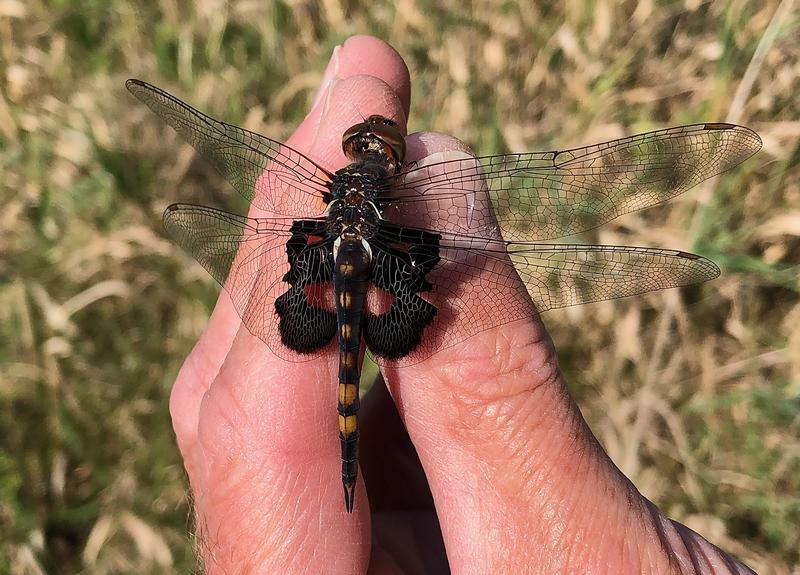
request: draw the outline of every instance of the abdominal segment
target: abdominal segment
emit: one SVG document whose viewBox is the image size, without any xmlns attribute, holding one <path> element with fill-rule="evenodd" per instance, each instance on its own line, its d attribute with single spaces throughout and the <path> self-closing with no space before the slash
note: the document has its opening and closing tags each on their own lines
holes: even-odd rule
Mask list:
<svg viewBox="0 0 800 575">
<path fill-rule="evenodd" d="M 359 407 L 359 388 L 361 368 L 360 354 L 362 317 L 369 278 L 370 257 L 360 240 L 343 240 L 340 245 L 335 259 L 334 276 L 334 288 L 336 299 L 336 313 L 338 326 L 339 358 L 339 388 L 338 399 L 339 431 L 342 465 L 342 480 L 347 511 L 352 513 L 357 475 L 358 455 L 358 432 L 357 414 Z"/>
</svg>

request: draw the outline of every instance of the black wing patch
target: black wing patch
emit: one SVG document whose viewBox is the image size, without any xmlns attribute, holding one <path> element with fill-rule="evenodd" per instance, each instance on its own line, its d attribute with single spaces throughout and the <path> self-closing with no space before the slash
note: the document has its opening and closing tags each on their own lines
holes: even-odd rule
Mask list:
<svg viewBox="0 0 800 575">
<path fill-rule="evenodd" d="M 423 331 L 433 320 L 439 310 L 417 294 L 431 290 L 432 286 L 424 277 L 439 263 L 439 235 L 425 230 L 404 228 L 382 221 L 379 232 L 370 244 L 373 249 L 373 261 L 371 278 L 374 285 L 392 297 L 388 310 L 381 313 L 366 313 L 364 335 L 366 343 L 372 353 L 386 359 L 402 358 L 420 345 Z"/>
<path fill-rule="evenodd" d="M 317 245 L 309 245 L 309 236 L 325 237 L 325 223 L 318 220 L 299 220 L 294 222 L 290 230 L 293 234 L 286 244 L 286 248 L 290 269 L 282 279 L 291 287 L 275 300 L 275 308 L 279 318 L 278 327 L 282 344 L 298 353 L 307 354 L 326 346 L 336 334 L 337 324 L 335 311 L 314 304 L 319 302 L 319 298 L 310 298 L 307 289 L 317 289 L 320 294 L 323 285 L 332 281 L 332 250 L 330 241 L 322 241 Z"/>
</svg>

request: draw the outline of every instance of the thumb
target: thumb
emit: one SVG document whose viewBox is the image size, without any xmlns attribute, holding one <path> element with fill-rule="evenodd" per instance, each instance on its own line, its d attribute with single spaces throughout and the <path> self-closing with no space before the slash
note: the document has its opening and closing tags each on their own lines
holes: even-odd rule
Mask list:
<svg viewBox="0 0 800 575">
<path fill-rule="evenodd" d="M 399 369 L 386 366 L 384 375 L 424 468 L 433 495 L 451 568 L 455 572 L 499 573 L 608 571 L 613 572 L 639 572 L 635 569 L 598 568 L 611 565 L 629 550 L 670 561 L 659 547 L 658 526 L 648 503 L 607 457 L 583 419 L 568 390 L 557 363 L 555 349 L 538 315 L 532 310 L 521 320 L 485 331 L 459 342 L 457 334 L 446 341 L 451 344 L 427 361 Z M 465 278 L 457 288 L 460 307 L 447 325 L 451 332 L 466 329 L 464 322 L 482 323 L 478 315 L 483 307 L 499 314 L 505 310 L 482 301 L 487 296 L 513 309 L 526 294 L 516 274 L 504 273 L 505 284 L 493 280 L 491 297 L 482 283 L 510 262 L 497 261 Z M 467 153 L 466 145 L 446 135 L 426 133 L 408 136 L 409 158 L 425 164 L 425 157 Z"/>
</svg>

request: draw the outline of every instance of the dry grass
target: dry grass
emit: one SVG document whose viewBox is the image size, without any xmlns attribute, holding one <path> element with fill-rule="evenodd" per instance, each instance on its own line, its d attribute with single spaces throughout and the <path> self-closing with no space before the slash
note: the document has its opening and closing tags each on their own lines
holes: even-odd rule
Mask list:
<svg viewBox="0 0 800 575">
<path fill-rule="evenodd" d="M 641 490 L 669 513 L 765 573 L 796 573 L 800 559 L 800 307 L 798 272 L 800 253 L 800 18 L 790 2 L 625 2 L 569 0 L 533 8 L 492 0 L 475 1 L 469 17 L 458 2 L 231 3 L 162 1 L 149 3 L 0 0 L 0 468 L 0 573 L 187 573 L 196 567 L 186 534 L 188 510 L 182 467 L 173 444 L 166 400 L 178 366 L 203 327 L 217 290 L 164 236 L 158 220 L 164 205 L 179 198 L 225 206 L 231 194 L 190 151 L 123 91 L 123 80 L 133 75 L 166 87 L 213 115 L 281 139 L 303 118 L 332 47 L 354 32 L 383 36 L 402 53 L 411 68 L 415 97 L 410 128 L 453 132 L 482 152 L 537 149 L 583 144 L 666 125 L 732 118 L 759 131 L 765 149 L 741 168 L 660 208 L 626 216 L 587 236 L 591 241 L 690 249 L 713 259 L 724 269 L 721 279 L 701 287 L 551 312 L 544 317 L 556 341 L 562 366 L 596 435 Z"/>
</svg>

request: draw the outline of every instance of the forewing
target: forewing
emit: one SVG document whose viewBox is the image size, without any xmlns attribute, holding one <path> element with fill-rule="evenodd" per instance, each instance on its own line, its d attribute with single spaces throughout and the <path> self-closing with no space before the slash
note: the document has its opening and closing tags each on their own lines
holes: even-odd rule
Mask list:
<svg viewBox="0 0 800 575">
<path fill-rule="evenodd" d="M 283 344 L 276 312 L 276 300 L 291 293 L 291 285 L 285 281 L 290 268 L 286 245 L 290 238 L 299 238 L 303 234 L 296 231 L 297 223 L 291 219 L 271 218 L 248 218 L 204 206 L 175 204 L 168 207 L 163 216 L 164 226 L 173 240 L 195 258 L 226 290 L 245 326 L 251 333 L 265 342 L 277 356 L 292 361 L 304 361 L 321 354 L 321 348 L 300 354 Z M 330 310 L 331 304 L 326 297 L 332 288 L 325 290 L 324 282 L 319 282 L 319 289 L 300 292 L 293 297 L 304 297 L 304 302 L 321 310 Z M 320 333 L 320 326 L 314 323 L 316 315 L 310 321 L 294 326 L 296 339 Z M 295 276 L 304 275 L 313 283 L 314 278 L 309 274 L 323 275 L 331 270 L 309 269 L 299 264 L 294 271 Z M 304 255 L 313 255 L 315 250 L 325 250 L 320 247 L 303 251 Z M 320 259 L 327 262 L 326 253 Z"/>
<path fill-rule="evenodd" d="M 665 129 L 571 150 L 501 155 L 477 158 L 466 157 L 439 162 L 430 157 L 395 177 L 396 188 L 385 212 L 389 220 L 406 225 L 423 225 L 431 229 L 490 238 L 495 237 L 498 227 L 505 239 L 511 241 L 539 241 L 572 235 L 598 226 L 623 214 L 663 202 L 682 193 L 701 182 L 741 163 L 761 148 L 759 135 L 747 128 L 727 123 L 705 123 Z M 488 190 L 488 201 L 481 201 L 484 185 Z"/>
<path fill-rule="evenodd" d="M 244 197 L 254 205 L 273 214 L 297 217 L 313 217 L 323 212 L 325 207 L 324 199 L 328 194 L 329 173 L 306 156 L 286 145 L 249 131 L 215 119 L 197 110 L 170 94 L 143 81 L 131 79 L 126 82 L 127 89 L 175 130 L 220 172 L 227 181 Z"/>
<path fill-rule="evenodd" d="M 639 247 L 588 245 L 510 243 L 501 241 L 461 238 L 444 234 L 439 243 L 439 264 L 426 276 L 432 285 L 432 290 L 419 294 L 438 309 L 433 321 L 424 331 L 421 344 L 398 363 L 403 364 L 419 362 L 441 349 L 447 348 L 483 331 L 532 316 L 538 311 L 622 297 L 706 281 L 719 276 L 719 269 L 713 262 L 696 255 L 679 251 Z M 379 359 L 380 363 L 397 363 Z"/>
</svg>

